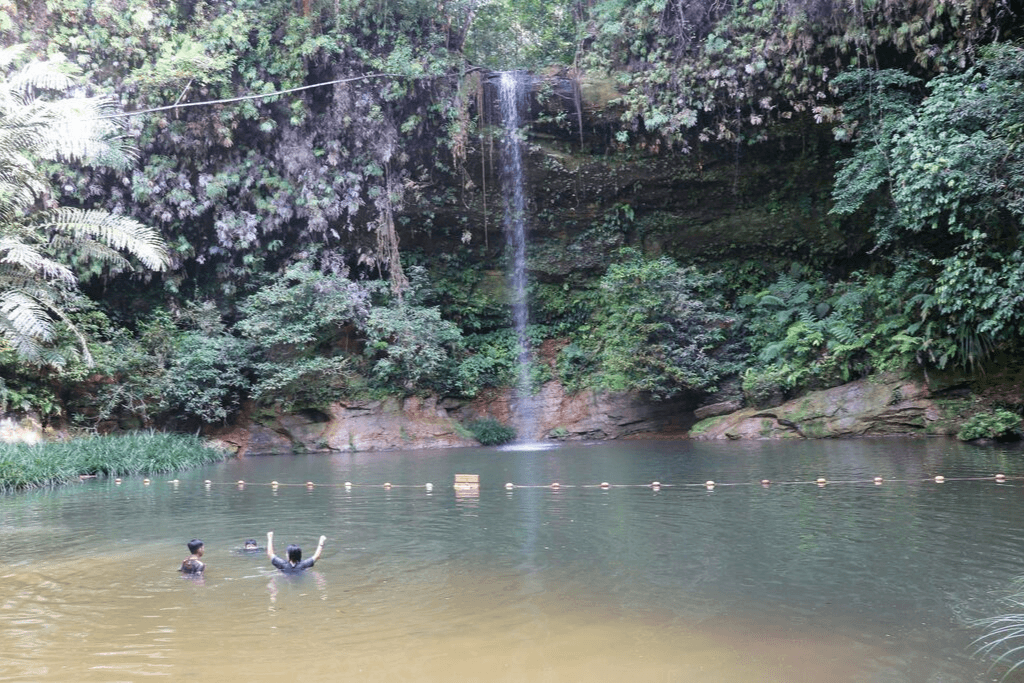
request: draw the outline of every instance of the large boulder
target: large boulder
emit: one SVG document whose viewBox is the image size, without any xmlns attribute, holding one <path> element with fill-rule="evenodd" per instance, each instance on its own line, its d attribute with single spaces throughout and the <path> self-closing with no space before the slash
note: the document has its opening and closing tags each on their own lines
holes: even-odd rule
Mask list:
<svg viewBox="0 0 1024 683">
<path fill-rule="evenodd" d="M 943 416 L 927 385 L 921 382 L 889 376 L 861 380 L 823 391 L 813 392 L 770 409 L 747 408 L 724 416 L 712 417 L 695 424 L 690 433 L 691 438 L 701 440 L 728 439 L 831 438 L 872 436 L 921 435 L 939 432 Z"/>
<path fill-rule="evenodd" d="M 415 397 L 395 398 L 373 401 L 352 401 L 331 406 L 330 419 L 321 425 L 318 433 L 314 430 L 307 430 L 300 435 L 307 442 L 314 437 L 318 443 L 331 450 L 367 451 L 421 448 L 445 448 L 474 445 L 475 441 L 460 432 L 455 421 L 451 419 L 446 408 L 440 405 L 436 397 Z"/>
</svg>

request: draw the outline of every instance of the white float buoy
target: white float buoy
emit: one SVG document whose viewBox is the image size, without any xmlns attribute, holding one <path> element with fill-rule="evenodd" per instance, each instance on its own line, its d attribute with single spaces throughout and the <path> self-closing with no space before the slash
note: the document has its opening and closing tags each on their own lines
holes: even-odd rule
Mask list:
<svg viewBox="0 0 1024 683">
<path fill-rule="evenodd" d="M 937 483 L 944 483 L 945 479 L 943 475 L 939 475 L 934 477 L 934 481 Z"/>
<path fill-rule="evenodd" d="M 122 479 L 120 478 L 115 478 L 114 481 L 115 484 L 119 485 L 122 483 Z"/>
<path fill-rule="evenodd" d="M 820 478 L 817 478 L 816 482 L 819 486 L 823 486 L 827 484 L 827 479 L 823 477 L 818 477 Z"/>
<path fill-rule="evenodd" d="M 515 486 L 512 482 L 508 482 L 504 485 L 506 490 L 511 490 L 515 488 Z"/>
<path fill-rule="evenodd" d="M 560 488 L 560 486 L 559 482 L 554 482 L 550 484 L 551 489 L 556 489 L 556 490 Z"/>
<path fill-rule="evenodd" d="M 994 477 L 996 481 L 1002 481 L 1006 479 L 1005 474 L 1000 473 L 995 475 L 995 477 Z"/>
<path fill-rule="evenodd" d="M 385 482 L 383 485 L 383 488 L 388 489 L 390 489 L 392 486 L 393 485 L 389 482 Z"/>
<path fill-rule="evenodd" d="M 310 481 L 307 481 L 306 484 L 306 488 L 309 489 L 313 489 L 315 485 L 314 486 L 314 482 Z"/>
<path fill-rule="evenodd" d="M 425 484 L 425 487 L 426 491 L 432 491 L 433 489 L 433 484 L 428 482 L 428 483 Z"/>
<path fill-rule="evenodd" d="M 881 485 L 884 481 L 882 477 L 878 476 L 876 476 L 873 481 L 875 485 Z"/>
<path fill-rule="evenodd" d="M 602 482 L 601 481 L 600 488 L 605 489 L 609 489 L 610 487 L 610 483 L 608 482 Z"/>
<path fill-rule="evenodd" d="M 761 485 L 766 487 L 770 486 L 771 482 L 769 479 L 762 479 L 760 483 L 761 483 Z"/>
<path fill-rule="evenodd" d="M 144 479 L 143 480 L 143 484 L 147 486 L 151 483 L 150 479 L 146 478 Z"/>
<path fill-rule="evenodd" d="M 709 490 L 714 488 L 716 483 L 712 480 L 707 480 L 705 483 L 706 488 L 710 489 Z"/>
<path fill-rule="evenodd" d="M 345 483 L 344 481 L 344 486 L 347 490 L 348 489 L 352 488 L 352 484 L 350 481 L 346 481 Z"/>
</svg>

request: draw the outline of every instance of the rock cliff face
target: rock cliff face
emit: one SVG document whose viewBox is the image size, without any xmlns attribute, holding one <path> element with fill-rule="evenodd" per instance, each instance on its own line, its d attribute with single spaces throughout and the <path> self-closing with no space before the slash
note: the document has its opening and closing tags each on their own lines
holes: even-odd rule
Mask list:
<svg viewBox="0 0 1024 683">
<path fill-rule="evenodd" d="M 37 416 L 32 414 L 22 416 L 8 415 L 0 416 L 0 442 L 7 443 L 24 443 L 32 445 L 36 444 L 44 439 L 44 430 Z"/>
<path fill-rule="evenodd" d="M 881 376 L 806 395 L 770 409 L 743 408 L 734 400 L 699 406 L 694 396 L 659 402 L 638 394 L 582 392 L 570 396 L 558 382 L 546 383 L 536 397 L 539 419 L 536 433 L 525 437 L 529 440 L 600 440 L 639 437 L 725 439 L 845 438 L 872 436 L 910 436 L 955 433 L 962 418 L 950 404 L 970 402 L 945 389 L 932 389 L 925 382 Z M 356 401 L 334 404 L 327 412 L 311 411 L 253 419 L 209 436 L 226 448 L 243 456 L 301 451 L 316 452 L 403 450 L 462 447 L 478 445 L 463 426 L 479 418 L 493 418 L 505 423 L 511 423 L 511 392 L 493 391 L 468 402 L 430 397 L 391 398 L 377 401 Z M 34 443 L 46 437 L 37 420 L 4 416 L 0 423 L 0 441 Z"/>
<path fill-rule="evenodd" d="M 919 382 L 888 377 L 861 380 L 827 390 L 812 393 L 770 409 L 746 408 L 727 415 L 709 418 L 695 425 L 689 435 L 695 439 L 836 438 L 870 436 L 900 436 L 944 433 L 948 431 L 942 411 L 926 385 Z"/>
<path fill-rule="evenodd" d="M 414 397 L 376 401 L 357 401 L 334 404 L 328 413 L 312 411 L 253 422 L 216 435 L 215 439 L 241 454 L 255 455 L 296 451 L 370 451 L 461 447 L 477 445 L 462 425 L 486 416 L 509 424 L 511 417 L 511 393 L 495 391 L 469 402 L 444 399 Z M 674 435 L 682 437 L 695 420 L 693 412 L 695 405 L 690 399 L 658 402 L 637 394 L 584 392 L 569 396 L 559 383 L 549 382 L 543 386 L 537 397 L 539 419 L 537 433 L 525 436 L 531 440 L 560 439 L 574 440 L 615 439 L 639 435 Z"/>
<path fill-rule="evenodd" d="M 583 392 L 570 396 L 556 381 L 545 384 L 537 396 L 539 422 L 536 432 L 527 440 L 598 440 L 640 437 L 711 439 L 772 439 L 947 435 L 955 433 L 963 416 L 950 405 L 966 401 L 950 391 L 952 386 L 930 387 L 923 381 L 884 375 L 809 394 L 769 409 L 743 408 L 734 400 L 699 406 L 694 396 L 659 402 L 642 395 Z M 476 446 L 462 425 L 486 416 L 510 424 L 512 395 L 507 391 L 495 391 L 468 402 L 417 397 L 337 404 L 327 413 L 312 412 L 277 417 L 239 427 L 217 437 L 224 444 L 243 454 L 264 454 L 294 451 L 365 451 Z"/>
</svg>

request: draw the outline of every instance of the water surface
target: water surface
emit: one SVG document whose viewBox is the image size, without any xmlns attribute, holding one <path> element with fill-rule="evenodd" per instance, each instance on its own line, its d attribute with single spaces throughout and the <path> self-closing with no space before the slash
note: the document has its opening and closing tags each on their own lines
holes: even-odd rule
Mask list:
<svg viewBox="0 0 1024 683">
<path fill-rule="evenodd" d="M 1002 673 L 972 655 L 973 619 L 999 613 L 1017 575 L 1024 574 L 1023 490 L 1024 461 L 1019 451 L 965 446 L 946 440 L 874 440 L 838 442 L 757 443 L 625 442 L 534 451 L 483 449 L 248 458 L 178 475 L 179 482 L 103 481 L 0 498 L 0 542 L 5 560 L 0 598 L 0 681 L 149 681 L 163 677 L 242 682 L 298 676 L 307 681 L 623 681 L 921 682 L 998 680 Z M 280 554 L 291 541 L 312 552 L 321 533 L 329 537 L 323 557 L 307 575 L 293 579 L 274 572 L 265 556 L 237 552 L 244 538 L 264 539 L 271 528 Z M 207 575 L 197 581 L 177 574 L 187 540 L 198 536 L 206 542 Z M 456 473 L 479 473 L 480 491 L 456 492 L 451 485 Z M 1011 477 L 1005 484 L 990 478 L 999 471 Z"/>
</svg>

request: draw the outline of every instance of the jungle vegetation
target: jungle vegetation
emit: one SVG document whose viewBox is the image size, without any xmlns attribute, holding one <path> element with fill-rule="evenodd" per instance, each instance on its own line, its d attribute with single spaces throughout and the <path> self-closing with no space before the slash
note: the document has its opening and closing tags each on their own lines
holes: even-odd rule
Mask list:
<svg viewBox="0 0 1024 683">
<path fill-rule="evenodd" d="M 7 58 L 0 112 L 0 239 L 3 245 L 0 408 L 101 430 L 150 426 L 187 429 L 230 422 L 246 405 L 286 411 L 326 405 L 342 397 L 425 393 L 467 398 L 514 381 L 515 344 L 503 289 L 494 276 L 505 264 L 493 167 L 494 119 L 488 108 L 488 76 L 495 69 L 528 69 L 537 75 L 535 119 L 523 134 L 536 151 L 556 140 L 558 153 L 531 155 L 590 193 L 567 222 L 565 207 L 535 199 L 531 338 L 560 350 L 534 368 L 537 381 L 555 377 L 569 387 L 645 391 L 661 398 L 741 384 L 747 402 L 760 403 L 888 370 L 977 370 L 1019 354 L 1024 328 L 1024 62 L 1019 7 L 1005 0 L 391 0 L 47 0 L 0 1 L 0 37 L 20 49 Z M 23 117 L 66 107 L 70 95 L 101 104 L 99 139 L 129 142 L 135 156 L 56 154 L 50 133 L 28 138 Z M 743 208 L 734 230 L 774 236 L 787 220 L 800 236 L 704 245 L 694 235 L 701 209 L 678 212 L 685 182 L 715 182 L 715 203 Z M 25 92 L 17 78 L 44 63 L 78 79 Z M 110 216 L 133 243 L 85 230 L 75 219 Z M 602 83 L 615 92 L 596 110 L 582 107 L 586 82 Z M 660 195 L 644 195 L 663 166 L 680 185 Z M 595 186 L 574 170 L 589 163 L 616 170 Z M 770 192 L 744 180 L 755 166 L 769 166 Z M 787 165 L 770 166 L 784 147 Z"/>
</svg>

